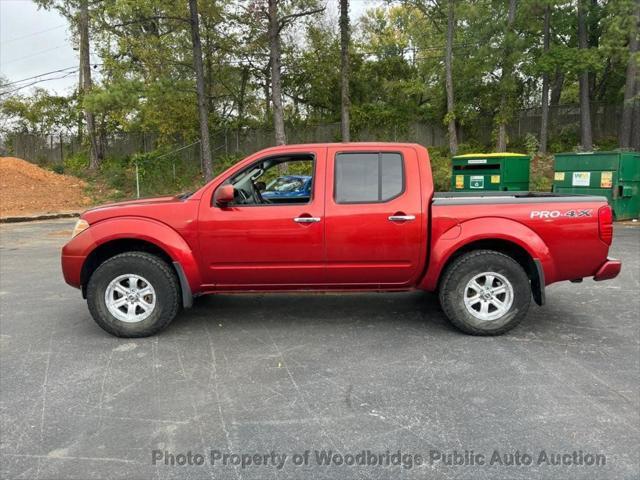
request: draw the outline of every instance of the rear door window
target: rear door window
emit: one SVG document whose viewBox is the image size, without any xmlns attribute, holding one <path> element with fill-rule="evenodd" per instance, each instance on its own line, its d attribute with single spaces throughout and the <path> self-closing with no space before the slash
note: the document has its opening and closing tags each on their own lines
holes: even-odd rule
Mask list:
<svg viewBox="0 0 640 480">
<path fill-rule="evenodd" d="M 335 160 L 335 183 L 334 196 L 336 203 L 342 204 L 355 203 L 380 203 L 388 201 L 400 195 L 404 190 L 404 172 L 402 154 L 394 152 L 355 152 L 337 154 Z"/>
</svg>

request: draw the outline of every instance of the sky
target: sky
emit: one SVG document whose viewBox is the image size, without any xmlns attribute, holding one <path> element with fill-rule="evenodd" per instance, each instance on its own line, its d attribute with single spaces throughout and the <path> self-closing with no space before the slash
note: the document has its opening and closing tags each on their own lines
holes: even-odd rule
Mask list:
<svg viewBox="0 0 640 480">
<path fill-rule="evenodd" d="M 54 78 L 49 81 L 39 82 L 37 86 L 59 94 L 67 94 L 72 92 L 78 80 L 78 74 L 74 71 L 78 65 L 78 52 L 74 50 L 71 33 L 65 18 L 55 11 L 40 10 L 31 0 L 0 0 L 0 75 L 13 82 L 56 70 L 65 69 L 69 70 L 37 78 L 17 84 L 16 87 L 28 84 L 46 78 Z M 352 18 L 358 18 L 365 10 L 380 2 L 376 0 L 350 0 L 350 11 Z M 18 92 L 27 94 L 36 86 L 30 86 Z M 99 62 L 99 58 L 92 56 L 91 62 Z M 328 0 L 337 6 L 339 0 Z M 338 8 L 331 8 L 331 12 L 337 12 Z"/>
<path fill-rule="evenodd" d="M 37 6 L 29 0 L 0 0 L 0 73 L 11 82 L 34 76 L 45 72 L 78 65 L 78 57 L 73 48 L 66 20 L 55 11 L 38 10 Z M 77 74 L 66 78 L 38 84 L 39 86 L 61 93 L 70 92 L 77 81 Z"/>
</svg>

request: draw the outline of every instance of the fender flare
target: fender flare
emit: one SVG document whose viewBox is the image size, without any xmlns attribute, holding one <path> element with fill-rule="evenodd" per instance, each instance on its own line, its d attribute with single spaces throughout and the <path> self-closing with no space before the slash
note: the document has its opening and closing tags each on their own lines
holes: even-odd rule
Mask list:
<svg viewBox="0 0 640 480">
<path fill-rule="evenodd" d="M 513 243 L 528 253 L 534 263 L 538 278 L 539 285 L 532 285 L 534 292 L 537 301 L 544 302 L 544 286 L 553 282 L 555 277 L 555 264 L 549 248 L 539 235 L 528 227 L 514 220 L 497 217 L 482 217 L 457 224 L 435 239 L 431 249 L 428 269 L 420 285 L 421 290 L 435 291 L 444 267 L 452 256 L 461 249 L 468 245 L 481 240 L 498 240 Z"/>
<path fill-rule="evenodd" d="M 85 261 L 94 250 L 102 245 L 117 240 L 129 239 L 145 241 L 156 246 L 170 257 L 179 279 L 184 294 L 185 287 L 189 287 L 191 293 L 199 293 L 202 284 L 200 270 L 195 256 L 191 248 L 182 236 L 175 230 L 166 224 L 155 220 L 143 217 L 119 217 L 102 220 L 94 224 L 75 238 L 84 240 L 74 255 L 80 255 L 85 257 Z"/>
</svg>

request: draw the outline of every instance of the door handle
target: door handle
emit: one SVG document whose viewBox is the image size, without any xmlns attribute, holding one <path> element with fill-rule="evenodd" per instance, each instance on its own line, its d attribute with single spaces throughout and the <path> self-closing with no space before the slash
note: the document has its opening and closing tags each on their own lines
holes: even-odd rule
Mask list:
<svg viewBox="0 0 640 480">
<path fill-rule="evenodd" d="M 415 220 L 415 216 L 413 215 L 392 215 L 388 217 L 389 222 L 390 221 L 394 221 L 394 222 L 398 221 L 402 222 L 407 221 L 411 221 Z"/>
<path fill-rule="evenodd" d="M 320 222 L 322 218 L 316 217 L 312 217 L 308 216 L 310 217 L 297 217 L 292 220 L 297 223 L 313 223 Z"/>
</svg>

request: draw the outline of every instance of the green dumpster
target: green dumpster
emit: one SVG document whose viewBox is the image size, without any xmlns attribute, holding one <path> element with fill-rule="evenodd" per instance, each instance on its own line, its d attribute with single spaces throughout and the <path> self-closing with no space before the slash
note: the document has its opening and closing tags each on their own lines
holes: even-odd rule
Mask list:
<svg viewBox="0 0 640 480">
<path fill-rule="evenodd" d="M 560 193 L 597 195 L 605 196 L 612 207 L 617 220 L 637 218 L 640 214 L 640 152 L 590 152 L 588 153 L 564 153 L 555 155 L 555 169 L 553 191 Z"/>
<path fill-rule="evenodd" d="M 529 189 L 529 163 L 530 159 L 526 154 L 506 153 L 472 154 L 459 155 L 452 158 L 452 170 L 451 190 L 456 191 L 525 191 Z"/>
</svg>

